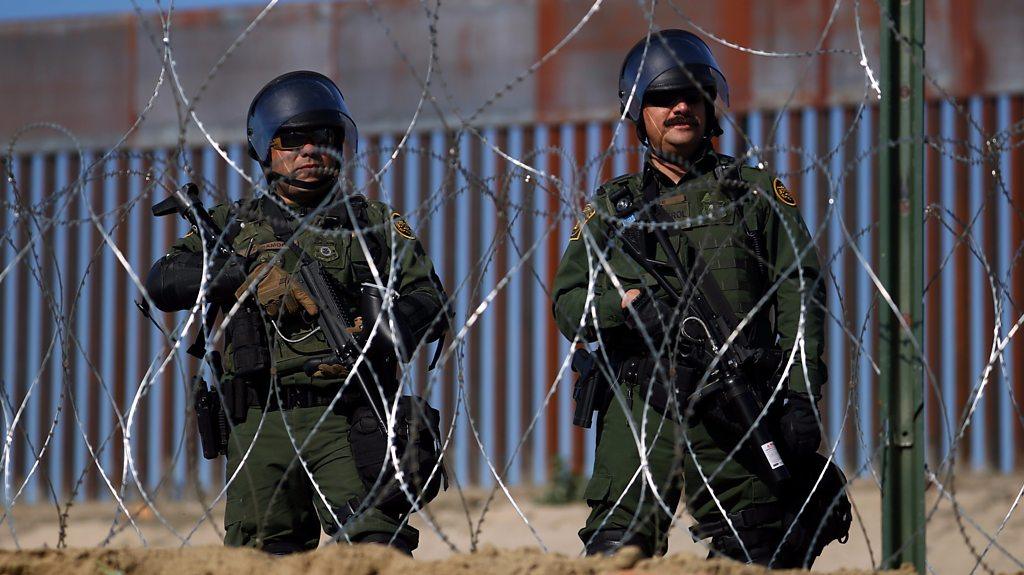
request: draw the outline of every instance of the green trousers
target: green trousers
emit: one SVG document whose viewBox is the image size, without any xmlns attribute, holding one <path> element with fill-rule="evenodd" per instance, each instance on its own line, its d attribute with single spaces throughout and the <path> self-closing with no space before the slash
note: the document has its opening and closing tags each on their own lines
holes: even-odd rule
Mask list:
<svg viewBox="0 0 1024 575">
<path fill-rule="evenodd" d="M 622 530 L 645 541 L 648 548 L 659 554 L 665 553 L 674 515 L 685 485 L 687 509 L 697 522 L 718 514 L 717 499 L 726 513 L 734 513 L 751 506 L 777 502 L 767 485 L 734 459 L 727 458 L 728 449 L 716 443 L 702 424 L 681 426 L 648 406 L 638 386 L 622 386 L 598 419 L 596 451 L 593 473 L 584 494 L 591 512 L 579 535 L 585 545 L 598 530 Z M 649 476 L 641 468 L 641 448 L 645 454 Z M 646 433 L 642 435 L 642 422 L 645 418 Z M 685 530 L 689 525 L 674 525 Z"/>
<path fill-rule="evenodd" d="M 371 534 L 393 534 L 397 531 L 414 548 L 418 543 L 418 531 L 407 524 L 402 525 L 402 518 L 374 509 L 356 469 L 348 439 L 348 418 L 330 412 L 307 443 L 303 445 L 317 421 L 323 416 L 326 407 L 310 407 L 264 413 L 259 408 L 250 408 L 245 422 L 234 427 L 229 443 L 227 458 L 228 479 L 232 481 L 228 488 L 225 515 L 225 544 L 229 546 L 246 546 L 272 550 L 309 550 L 317 547 L 322 530 L 339 541 L 357 541 Z M 301 462 L 297 454 L 296 445 L 301 447 Z M 296 443 L 292 444 L 288 434 L 289 428 Z"/>
</svg>

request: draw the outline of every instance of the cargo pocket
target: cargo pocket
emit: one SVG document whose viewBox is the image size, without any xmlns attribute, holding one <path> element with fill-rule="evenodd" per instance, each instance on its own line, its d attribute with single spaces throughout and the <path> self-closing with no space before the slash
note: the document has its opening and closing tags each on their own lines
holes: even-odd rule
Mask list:
<svg viewBox="0 0 1024 575">
<path fill-rule="evenodd" d="M 607 501 L 611 490 L 612 478 L 605 475 L 594 475 L 589 480 L 584 492 L 584 498 L 592 507 L 596 504 Z"/>
<path fill-rule="evenodd" d="M 253 531 L 246 528 L 244 502 L 241 498 L 228 496 L 225 507 L 224 524 L 225 533 L 224 542 L 228 546 L 252 546 L 255 544 Z"/>
</svg>

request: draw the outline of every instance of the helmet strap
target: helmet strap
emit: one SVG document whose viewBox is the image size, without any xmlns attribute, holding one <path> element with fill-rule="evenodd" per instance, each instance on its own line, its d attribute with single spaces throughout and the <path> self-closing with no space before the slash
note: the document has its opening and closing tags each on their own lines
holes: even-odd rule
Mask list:
<svg viewBox="0 0 1024 575">
<path fill-rule="evenodd" d="M 702 162 L 709 152 L 713 147 L 710 136 L 704 136 L 701 141 L 701 145 L 692 157 L 684 159 L 674 154 L 667 155 L 653 148 L 648 145 L 649 153 L 663 162 L 668 163 L 681 168 L 688 172 L 695 166 Z"/>
<path fill-rule="evenodd" d="M 290 186 L 309 192 L 321 192 L 325 195 L 332 190 L 338 181 L 338 175 L 328 176 L 312 182 L 307 182 L 278 173 L 265 168 L 265 172 L 268 183 L 271 187 L 283 185 Z"/>
<path fill-rule="evenodd" d="M 649 147 L 649 144 L 645 128 L 644 128 L 642 116 L 640 120 L 635 122 L 634 123 L 638 139 L 642 145 Z"/>
</svg>

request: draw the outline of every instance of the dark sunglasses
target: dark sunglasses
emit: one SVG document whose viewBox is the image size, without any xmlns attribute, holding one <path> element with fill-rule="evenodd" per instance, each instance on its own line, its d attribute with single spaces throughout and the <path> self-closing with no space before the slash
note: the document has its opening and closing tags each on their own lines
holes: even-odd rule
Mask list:
<svg viewBox="0 0 1024 575">
<path fill-rule="evenodd" d="M 704 100 L 704 96 L 697 89 L 692 89 L 672 90 L 661 90 L 651 91 L 647 93 L 644 100 L 644 104 L 658 107 L 671 108 L 678 102 L 683 101 L 690 107 Z"/>
<path fill-rule="evenodd" d="M 280 132 L 271 140 L 270 145 L 272 148 L 280 150 L 295 150 L 300 148 L 308 143 L 320 147 L 333 147 L 340 146 L 343 140 L 338 134 L 337 130 L 330 128 L 317 128 L 311 129 L 295 130 Z"/>
</svg>

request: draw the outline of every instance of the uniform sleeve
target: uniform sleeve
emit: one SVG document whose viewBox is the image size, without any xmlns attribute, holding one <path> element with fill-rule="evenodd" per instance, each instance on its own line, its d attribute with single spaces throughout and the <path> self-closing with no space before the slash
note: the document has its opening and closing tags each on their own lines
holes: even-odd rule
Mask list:
<svg viewBox="0 0 1024 575">
<path fill-rule="evenodd" d="M 202 250 L 202 240 L 199 233 L 192 228 L 184 236 L 176 240 L 169 249 L 168 253 L 155 262 L 147 275 L 145 285 L 150 298 L 158 309 L 165 312 L 171 312 L 190 308 L 195 301 L 201 284 L 203 259 Z M 219 205 L 211 212 L 211 216 L 217 224 L 223 228 L 227 221 L 230 209 L 228 205 Z"/>
<path fill-rule="evenodd" d="M 600 215 L 584 213 L 581 217 L 586 225 L 574 227 L 568 245 L 561 258 L 552 287 L 552 311 L 557 325 L 564 336 L 571 341 L 579 332 L 581 319 L 586 315 L 581 336 L 588 342 L 596 341 L 597 329 L 603 330 L 622 326 L 625 320 L 621 308 L 621 296 L 614 288 L 603 289 L 604 283 L 597 281 L 601 274 L 595 275 L 593 304 L 597 318 L 597 326 L 594 325 L 593 312 L 586 309 L 587 298 L 590 285 L 590 265 L 600 266 L 595 253 L 588 254 L 588 245 L 595 245 L 598 250 L 604 250 L 608 240 L 608 224 Z"/>
<path fill-rule="evenodd" d="M 799 352 L 789 373 L 788 386 L 792 391 L 812 394 L 816 398 L 820 398 L 822 386 L 827 382 L 827 369 L 823 359 L 825 347 L 826 289 L 825 281 L 821 274 L 817 252 L 798 207 L 796 196 L 777 178 L 763 176 L 762 189 L 770 205 L 765 202 L 766 219 L 765 232 L 772 283 L 779 283 L 776 299 L 776 329 L 784 356 L 788 358 L 797 341 L 801 317 L 803 312 L 803 337 L 806 356 L 806 375 Z"/>
<path fill-rule="evenodd" d="M 395 306 L 405 319 L 417 342 L 429 342 L 437 340 L 447 326 L 448 319 L 445 305 L 447 298 L 444 288 L 436 274 L 432 262 L 411 228 L 401 215 L 381 205 L 378 216 L 386 226 L 383 234 L 386 239 L 389 254 L 393 245 L 397 263 L 396 267 L 397 275 L 396 290 L 399 296 Z"/>
</svg>

